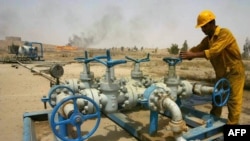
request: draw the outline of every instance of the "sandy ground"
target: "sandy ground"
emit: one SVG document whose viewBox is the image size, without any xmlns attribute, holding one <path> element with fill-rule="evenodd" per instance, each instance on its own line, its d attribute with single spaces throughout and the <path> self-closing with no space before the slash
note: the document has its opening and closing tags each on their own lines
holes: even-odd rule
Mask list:
<svg viewBox="0 0 250 141">
<path fill-rule="evenodd" d="M 23 116 L 24 112 L 28 112 L 44 110 L 43 102 L 42 104 L 41 100 L 42 96 L 47 96 L 48 92 L 50 88 L 50 85 L 48 80 L 38 75 L 34 75 L 31 71 L 23 67 L 19 66 L 16 68 L 11 66 L 11 64 L 0 64 L 0 114 L 1 112 L 0 121 L 0 140 L 17 141 L 22 140 L 23 136 Z M 137 140 L 134 138 L 116 124 L 112 122 L 107 118 L 103 117 L 101 121 L 100 126 L 96 132 L 89 140 L 90 141 L 108 140 L 109 141 L 133 141 Z M 250 124 L 250 101 L 250 92 L 245 90 L 244 102 L 240 124 Z M 75 78 L 79 78 L 79 75 L 83 68 L 82 65 L 77 63 L 78 64 L 73 64 L 64 66 L 65 71 L 63 79 Z M 37 137 L 39 141 L 48 141 L 53 140 L 51 131 L 47 127 L 49 126 L 41 125 Z M 116 77 L 118 77 L 130 74 L 130 70 L 126 69 L 119 69 L 115 71 Z M 95 74 L 101 75 L 105 73 L 104 67 L 97 66 L 91 70 L 95 72 Z M 199 109 L 208 112 L 211 107 L 211 104 L 199 106 Z M 142 115 L 141 119 L 141 123 L 148 123 L 148 117 L 145 118 L 145 115 Z M 223 116 L 226 117 L 227 111 L 225 107 Z M 47 124 L 46 122 L 41 124 Z"/>
</svg>

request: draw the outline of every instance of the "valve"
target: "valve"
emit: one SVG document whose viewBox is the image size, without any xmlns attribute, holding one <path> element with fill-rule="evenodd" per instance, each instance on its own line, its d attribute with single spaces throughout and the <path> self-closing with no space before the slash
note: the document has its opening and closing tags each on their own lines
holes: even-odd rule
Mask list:
<svg viewBox="0 0 250 141">
<path fill-rule="evenodd" d="M 182 60 L 183 59 L 179 58 L 166 57 L 162 59 L 164 60 L 162 61 L 164 61 L 170 65 L 168 66 L 174 66 L 182 61 Z"/>
<path fill-rule="evenodd" d="M 136 63 L 147 62 L 151 61 L 150 60 L 149 57 L 149 53 L 148 53 L 146 58 L 140 59 L 134 59 L 130 57 L 126 56 L 124 57 L 127 59 L 132 61 Z"/>
<path fill-rule="evenodd" d="M 219 107 L 220 107 L 224 106 L 227 102 L 229 98 L 231 90 L 229 81 L 227 79 L 223 78 L 221 79 L 215 84 L 214 89 L 212 96 L 212 100 L 215 105 Z"/>
<path fill-rule="evenodd" d="M 178 88 L 181 83 L 181 81 L 179 77 L 179 76 L 176 75 L 176 68 L 175 68 L 177 63 L 179 63 L 183 60 L 180 58 L 176 58 L 167 57 L 163 58 L 163 61 L 167 63 L 168 63 L 168 68 L 169 66 L 168 72 L 166 76 L 164 76 L 164 82 L 167 86 L 171 88 L 172 91 L 171 94 L 172 99 L 176 100 L 178 98 L 177 96 Z"/>
<path fill-rule="evenodd" d="M 83 72 L 81 74 L 81 80 L 89 80 L 94 79 L 94 75 L 93 72 L 90 71 L 89 64 L 90 62 L 95 61 L 95 58 L 91 58 L 88 57 L 88 53 L 89 52 L 85 51 L 85 57 L 78 57 L 74 59 L 81 63 L 84 63 L 84 67 L 83 65 L 84 69 Z M 103 59 L 108 58 L 105 56 L 97 56 L 96 58 Z"/>
<path fill-rule="evenodd" d="M 168 63 L 169 67 L 168 74 L 167 78 L 164 79 L 173 79 L 175 82 L 176 76 L 176 72 L 175 68 L 176 64 L 180 63 L 182 60 L 181 58 L 176 58 L 167 57 L 163 58 L 163 61 L 167 63 Z"/>
<path fill-rule="evenodd" d="M 103 64 L 108 68 L 110 68 L 116 65 L 125 63 L 128 61 L 124 60 L 113 60 L 111 59 L 110 50 L 107 50 L 106 52 L 107 56 L 104 58 L 107 58 L 107 61 L 105 62 L 99 59 L 103 59 L 103 56 L 102 58 L 98 57 L 94 57 L 95 61 L 99 62 Z"/>
<path fill-rule="evenodd" d="M 80 62 L 82 62 L 86 64 L 87 64 L 92 61 L 93 61 L 93 59 L 89 59 L 88 56 L 88 52 L 86 51 L 84 52 L 85 56 L 86 57 L 78 57 L 73 59 L 76 60 Z"/>
<path fill-rule="evenodd" d="M 93 61 L 95 61 L 95 58 L 90 58 L 88 58 L 88 53 L 89 52 L 85 51 L 85 57 L 78 57 L 73 60 L 76 60 L 80 62 L 84 62 L 83 63 L 87 64 Z M 108 58 L 105 56 L 97 56 L 96 58 L 103 59 Z"/>
<path fill-rule="evenodd" d="M 50 120 L 50 125 L 53 132 L 57 137 L 64 141 L 82 141 L 88 139 L 90 136 L 94 134 L 94 133 L 97 129 L 100 123 L 101 115 L 100 110 L 97 104 L 91 99 L 85 96 L 81 95 L 75 95 L 65 98 L 56 105 L 53 109 Z M 86 114 L 86 115 L 81 113 L 77 104 L 77 99 L 82 99 L 86 100 L 94 105 L 95 109 L 95 113 L 91 114 Z M 65 126 L 69 124 L 75 127 L 76 127 L 77 138 L 75 139 L 71 139 L 66 136 L 63 132 L 58 131 L 58 126 Z M 64 108 L 65 104 L 70 104 L 72 103 L 73 105 L 73 111 L 71 111 L 69 116 L 67 117 L 69 118 L 64 118 L 60 120 L 57 120 L 55 117 L 59 110 L 59 108 Z M 89 119 L 93 119 L 91 118 L 97 118 L 96 122 L 94 126 L 91 131 L 84 135 L 82 135 L 81 129 L 81 125 L 86 121 Z"/>
<path fill-rule="evenodd" d="M 140 69 L 140 63 L 143 62 L 148 62 L 150 61 L 149 57 L 149 53 L 148 53 L 146 58 L 140 59 L 136 59 L 126 56 L 125 57 L 125 58 L 134 62 L 134 68 L 131 72 L 131 77 L 133 80 L 137 80 L 137 81 L 145 83 L 142 85 L 145 85 L 147 88 L 150 84 L 151 86 L 150 78 L 147 78 L 143 76 L 143 72 Z"/>
<path fill-rule="evenodd" d="M 70 88 L 68 86 L 60 85 L 56 85 L 52 87 L 49 92 L 48 97 L 50 106 L 52 107 L 56 106 L 56 102 L 58 101 L 57 99 L 57 95 L 61 93 L 63 93 L 67 95 L 74 95 L 74 91 Z"/>
<path fill-rule="evenodd" d="M 107 50 L 106 52 L 106 56 L 100 56 L 94 57 L 95 61 L 96 61 L 106 66 L 106 73 L 104 79 L 107 82 L 115 81 L 116 80 L 114 72 L 114 66 L 120 64 L 127 63 L 127 61 L 125 60 L 113 60 L 111 59 L 110 50 Z M 105 61 L 102 59 L 106 59 L 106 61 Z"/>
<path fill-rule="evenodd" d="M 88 53 L 89 52 L 85 51 L 85 57 L 78 57 L 74 59 L 78 61 L 78 62 L 83 63 L 83 70 L 80 74 L 80 79 L 83 84 L 84 88 L 89 88 L 93 87 L 97 88 L 98 86 L 97 82 L 99 81 L 94 78 L 94 74 L 91 70 L 90 72 L 90 67 L 89 63 L 96 60 L 94 59 L 96 58 L 90 58 L 88 57 Z M 97 56 L 97 58 L 103 59 L 107 57 L 105 56 Z"/>
<path fill-rule="evenodd" d="M 128 62 L 125 60 L 116 60 L 114 61 L 111 59 L 110 50 L 107 50 L 106 53 L 106 60 L 100 59 L 99 57 L 95 57 L 95 60 L 105 65 L 106 67 L 106 71 L 104 79 L 102 79 L 100 85 L 99 90 L 107 97 L 108 101 L 104 109 L 104 112 L 109 113 L 117 112 L 118 108 L 118 100 L 117 98 L 119 94 L 120 86 L 120 81 L 116 81 L 115 78 L 114 72 L 113 70 L 115 65 L 122 64 Z"/>
</svg>

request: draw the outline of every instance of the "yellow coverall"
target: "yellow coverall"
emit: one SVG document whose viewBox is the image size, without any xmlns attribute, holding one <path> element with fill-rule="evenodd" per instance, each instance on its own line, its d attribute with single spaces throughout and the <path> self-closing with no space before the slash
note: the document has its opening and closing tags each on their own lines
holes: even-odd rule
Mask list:
<svg viewBox="0 0 250 141">
<path fill-rule="evenodd" d="M 228 115 L 227 124 L 239 124 L 240 116 L 242 108 L 243 94 L 245 79 L 245 70 L 238 45 L 232 33 L 228 29 L 217 26 L 214 34 L 211 39 L 207 36 L 202 40 L 200 44 L 194 47 L 189 50 L 193 52 L 197 52 L 204 51 L 205 53 L 206 59 L 210 60 L 215 72 L 216 76 L 216 80 L 223 78 L 225 78 L 229 80 L 231 87 L 231 91 L 227 105 L 229 113 Z M 222 107 L 216 107 L 214 104 L 210 112 L 210 113 L 216 116 L 220 117 L 222 112 Z"/>
</svg>

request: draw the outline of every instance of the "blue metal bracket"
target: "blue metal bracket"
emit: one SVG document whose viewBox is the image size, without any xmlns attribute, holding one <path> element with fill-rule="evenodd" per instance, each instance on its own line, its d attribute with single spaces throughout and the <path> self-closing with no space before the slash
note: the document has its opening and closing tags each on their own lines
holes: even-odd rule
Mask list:
<svg viewBox="0 0 250 141">
<path fill-rule="evenodd" d="M 51 112 L 51 110 L 47 110 L 45 111 L 29 112 L 24 113 L 23 116 L 23 141 L 35 141 L 37 140 L 36 137 L 34 123 L 36 121 L 47 121 L 49 117 L 49 115 Z"/>
<path fill-rule="evenodd" d="M 193 140 L 198 139 L 202 140 L 215 135 L 221 132 L 223 132 L 223 127 L 226 123 L 226 119 L 220 118 L 214 116 L 201 111 L 199 111 L 193 108 L 185 107 L 181 107 L 181 110 L 184 116 L 184 120 L 187 122 L 185 123 L 191 127 L 192 127 L 189 131 L 183 134 L 183 137 L 188 140 Z M 196 123 L 192 118 L 192 117 L 196 117 L 197 119 L 201 119 L 205 122 L 203 123 Z"/>
<path fill-rule="evenodd" d="M 156 133 L 158 129 L 158 113 L 159 112 L 155 111 L 150 110 L 150 123 L 149 134 L 152 135 Z"/>
</svg>

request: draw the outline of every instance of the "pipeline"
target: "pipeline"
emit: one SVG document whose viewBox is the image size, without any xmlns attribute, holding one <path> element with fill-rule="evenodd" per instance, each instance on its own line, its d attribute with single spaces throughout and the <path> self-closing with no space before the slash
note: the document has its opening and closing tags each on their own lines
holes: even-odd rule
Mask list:
<svg viewBox="0 0 250 141">
<path fill-rule="evenodd" d="M 76 58 L 77 61 L 84 63 L 84 69 L 80 76 L 80 80 L 73 79 L 66 81 L 64 85 L 60 80 L 61 85 L 55 81 L 55 79 L 40 71 L 29 67 L 19 62 L 20 65 L 44 77 L 54 83 L 59 84 L 52 88 L 49 93 L 48 98 L 43 98 L 42 101 L 47 102 L 53 107 L 51 124 L 54 134 L 61 139 L 67 135 L 63 132 L 58 133 L 55 129 L 59 124 L 54 119 L 56 113 L 60 113 L 63 119 L 58 120 L 62 123 L 66 123 L 62 120 L 66 119 L 80 126 L 83 122 L 83 120 L 86 120 L 84 116 L 91 118 L 93 117 L 99 119 L 96 125 L 88 135 L 88 137 L 92 135 L 98 127 L 100 118 L 100 112 L 107 114 L 117 113 L 121 108 L 126 109 L 132 109 L 139 104 L 146 104 L 153 113 L 171 112 L 171 120 L 167 126 L 173 133 L 176 141 L 183 141 L 187 140 L 183 137 L 184 133 L 187 129 L 186 123 L 183 119 L 181 110 L 179 106 L 176 102 L 179 98 L 189 98 L 194 92 L 201 95 L 213 92 L 214 88 L 196 84 L 194 85 L 187 81 L 182 81 L 176 74 L 175 69 L 175 65 L 181 61 L 180 59 L 170 58 L 164 58 L 164 61 L 169 64 L 170 69 L 168 76 L 164 77 L 164 82 L 155 82 L 150 79 L 151 78 L 145 79 L 142 72 L 139 67 L 140 62 L 148 61 L 149 58 L 137 60 L 127 57 L 127 59 L 134 60 L 135 64 L 134 70 L 131 73 L 131 79 L 128 81 L 116 80 L 114 74 L 114 66 L 120 64 L 126 63 L 126 60 L 117 60 L 115 61 L 111 59 L 109 50 L 107 52 L 107 56 L 98 56 L 94 58 L 88 58 L 85 53 L 85 58 Z M 90 71 L 88 63 L 92 61 L 96 61 L 105 65 L 106 67 L 106 72 L 103 78 L 93 84 L 94 75 Z M 58 80 L 63 73 L 54 73 L 55 75 L 50 74 Z M 154 128 L 150 128 L 150 134 L 158 129 L 153 127 Z M 152 118 L 153 120 L 159 117 L 153 115 Z M 79 134 L 79 138 L 83 138 L 83 136 Z M 155 122 L 150 122 L 150 126 Z M 73 115 L 72 112 L 78 113 Z M 79 118 L 81 122 L 77 122 Z M 107 58 L 107 61 L 102 60 Z"/>
<path fill-rule="evenodd" d="M 24 64 L 19 61 L 17 61 L 17 63 L 27 69 L 31 70 L 31 71 L 36 73 L 37 74 L 42 76 L 50 81 L 50 82 L 55 83 L 57 82 L 54 78 L 47 74 L 42 72 L 39 70 L 37 70 L 31 67 L 28 67 L 28 66 Z M 63 81 L 60 81 L 60 84 L 64 84 Z"/>
<path fill-rule="evenodd" d="M 154 87 L 152 82 L 149 80 L 145 86 L 142 82 L 143 78 L 144 78 L 138 64 L 141 62 L 150 60 L 148 58 L 139 60 L 132 59 L 128 57 L 126 58 L 135 61 L 135 65 L 134 69 L 131 73 L 131 79 L 126 82 L 116 80 L 114 74 L 113 66 L 127 62 L 124 60 L 112 60 L 108 51 L 106 56 L 98 56 L 93 59 L 87 58 L 77 58 L 77 60 L 84 63 L 84 69 L 80 78 L 80 83 L 76 85 L 75 81 L 69 81 L 72 83 L 66 83 L 73 91 L 90 98 L 96 103 L 103 113 L 109 114 L 117 112 L 119 109 L 119 105 L 125 109 L 131 109 L 136 106 L 139 99 L 141 99 L 143 94 L 145 94 L 144 98 L 148 101 L 150 109 L 154 111 L 167 111 L 169 110 L 172 116 L 171 120 L 169 124 L 170 130 L 174 133 L 174 137 L 178 140 L 185 140 L 182 136 L 183 131 L 187 129 L 185 121 L 182 119 L 182 115 L 181 111 L 179 107 L 175 102 L 177 98 L 177 95 L 179 95 L 183 98 L 188 98 L 192 93 L 192 86 L 189 82 L 185 81 L 181 81 L 175 74 L 175 68 L 172 71 L 174 75 L 170 75 L 165 79 L 165 83 L 158 83 L 154 82 Z M 89 83 L 93 78 L 90 71 L 88 63 L 92 61 L 96 61 L 101 63 L 106 66 L 106 72 L 103 78 L 100 80 L 98 88 L 91 88 L 91 84 L 90 86 Z M 62 92 L 58 93 L 55 88 L 50 94 L 50 102 L 52 106 L 56 106 L 58 101 L 62 101 L 66 97 L 71 96 L 67 94 L 66 95 Z M 91 114 L 95 111 L 93 105 L 83 102 L 79 103 L 79 100 L 77 103 L 82 110 L 80 113 Z M 64 107 L 65 109 L 57 111 L 63 115 L 66 119 L 74 109 L 73 108 L 72 103 L 65 103 Z M 178 63 L 181 60 L 169 58 L 166 58 L 165 61 L 169 63 L 170 62 Z M 80 87 L 82 83 L 86 87 Z M 103 61 L 102 59 L 107 59 L 107 61 Z M 170 64 L 173 66 L 175 64 Z M 62 96 L 63 98 L 59 97 Z"/>
</svg>

